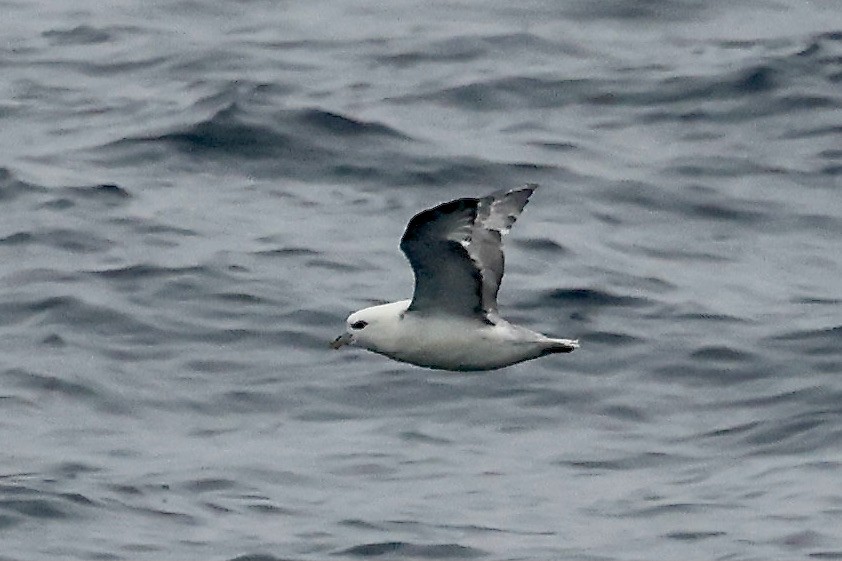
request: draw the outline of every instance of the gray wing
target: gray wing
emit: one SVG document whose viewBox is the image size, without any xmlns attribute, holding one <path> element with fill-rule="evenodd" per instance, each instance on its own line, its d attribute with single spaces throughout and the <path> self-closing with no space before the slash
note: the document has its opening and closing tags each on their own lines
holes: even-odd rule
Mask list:
<svg viewBox="0 0 842 561">
<path fill-rule="evenodd" d="M 417 214 L 410 222 L 401 240 L 401 248 L 409 260 L 415 275 L 415 287 L 409 311 L 452 314 L 485 319 L 489 313 L 497 312 L 496 298 L 504 270 L 504 259 L 500 239 L 510 228 L 520 214 L 537 185 L 531 184 L 508 192 L 499 191 L 482 198 L 465 198 L 447 202 Z"/>
<path fill-rule="evenodd" d="M 504 272 L 504 255 L 502 249 L 502 235 L 506 234 L 517 219 L 538 185 L 528 183 L 526 186 L 506 192 L 498 191 L 480 200 L 473 231 L 473 236 L 468 249 L 474 260 L 481 265 L 483 309 L 487 312 L 497 312 L 497 295 Z"/>
</svg>

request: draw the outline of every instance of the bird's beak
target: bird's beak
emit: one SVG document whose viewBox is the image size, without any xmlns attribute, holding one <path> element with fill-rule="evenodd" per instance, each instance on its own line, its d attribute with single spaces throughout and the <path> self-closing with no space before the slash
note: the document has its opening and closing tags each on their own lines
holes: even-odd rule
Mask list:
<svg viewBox="0 0 842 561">
<path fill-rule="evenodd" d="M 338 349 L 345 345 L 351 344 L 354 339 L 351 333 L 346 332 L 341 335 L 331 342 L 330 346 L 334 349 Z"/>
</svg>

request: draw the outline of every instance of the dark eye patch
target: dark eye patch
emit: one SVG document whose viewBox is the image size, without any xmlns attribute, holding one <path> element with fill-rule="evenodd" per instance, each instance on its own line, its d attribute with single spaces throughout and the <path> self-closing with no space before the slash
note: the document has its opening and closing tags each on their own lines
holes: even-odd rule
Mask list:
<svg viewBox="0 0 842 561">
<path fill-rule="evenodd" d="M 368 324 L 366 321 L 360 320 L 351 324 L 351 328 L 356 330 L 360 330 L 366 327 Z"/>
</svg>

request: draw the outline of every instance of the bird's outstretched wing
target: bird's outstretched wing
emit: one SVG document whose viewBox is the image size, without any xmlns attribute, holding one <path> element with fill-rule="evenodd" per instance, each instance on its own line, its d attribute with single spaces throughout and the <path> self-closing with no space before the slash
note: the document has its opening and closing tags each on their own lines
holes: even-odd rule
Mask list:
<svg viewBox="0 0 842 561">
<path fill-rule="evenodd" d="M 451 201 L 421 212 L 411 219 L 401 240 L 400 247 L 409 260 L 415 275 L 415 290 L 408 311 L 429 314 L 445 313 L 485 319 L 497 309 L 496 297 L 504 271 L 504 257 L 501 245 L 502 234 L 507 233 L 520 214 L 537 185 L 530 184 L 521 188 L 496 192 L 482 198 L 464 198 Z"/>
</svg>

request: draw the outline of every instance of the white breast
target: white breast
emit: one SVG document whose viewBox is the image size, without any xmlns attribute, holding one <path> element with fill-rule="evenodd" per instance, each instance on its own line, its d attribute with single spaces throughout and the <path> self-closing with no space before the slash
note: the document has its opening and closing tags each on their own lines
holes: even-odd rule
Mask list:
<svg viewBox="0 0 842 561">
<path fill-rule="evenodd" d="M 486 325 L 474 320 L 449 316 L 445 317 L 418 316 L 407 313 L 395 327 L 389 344 L 374 350 L 391 358 L 425 367 L 450 370 L 485 370 L 498 368 L 540 356 L 542 349 L 536 339 L 528 340 L 503 320 L 497 325 Z M 540 334 L 534 334 L 536 338 L 540 338 Z"/>
</svg>

